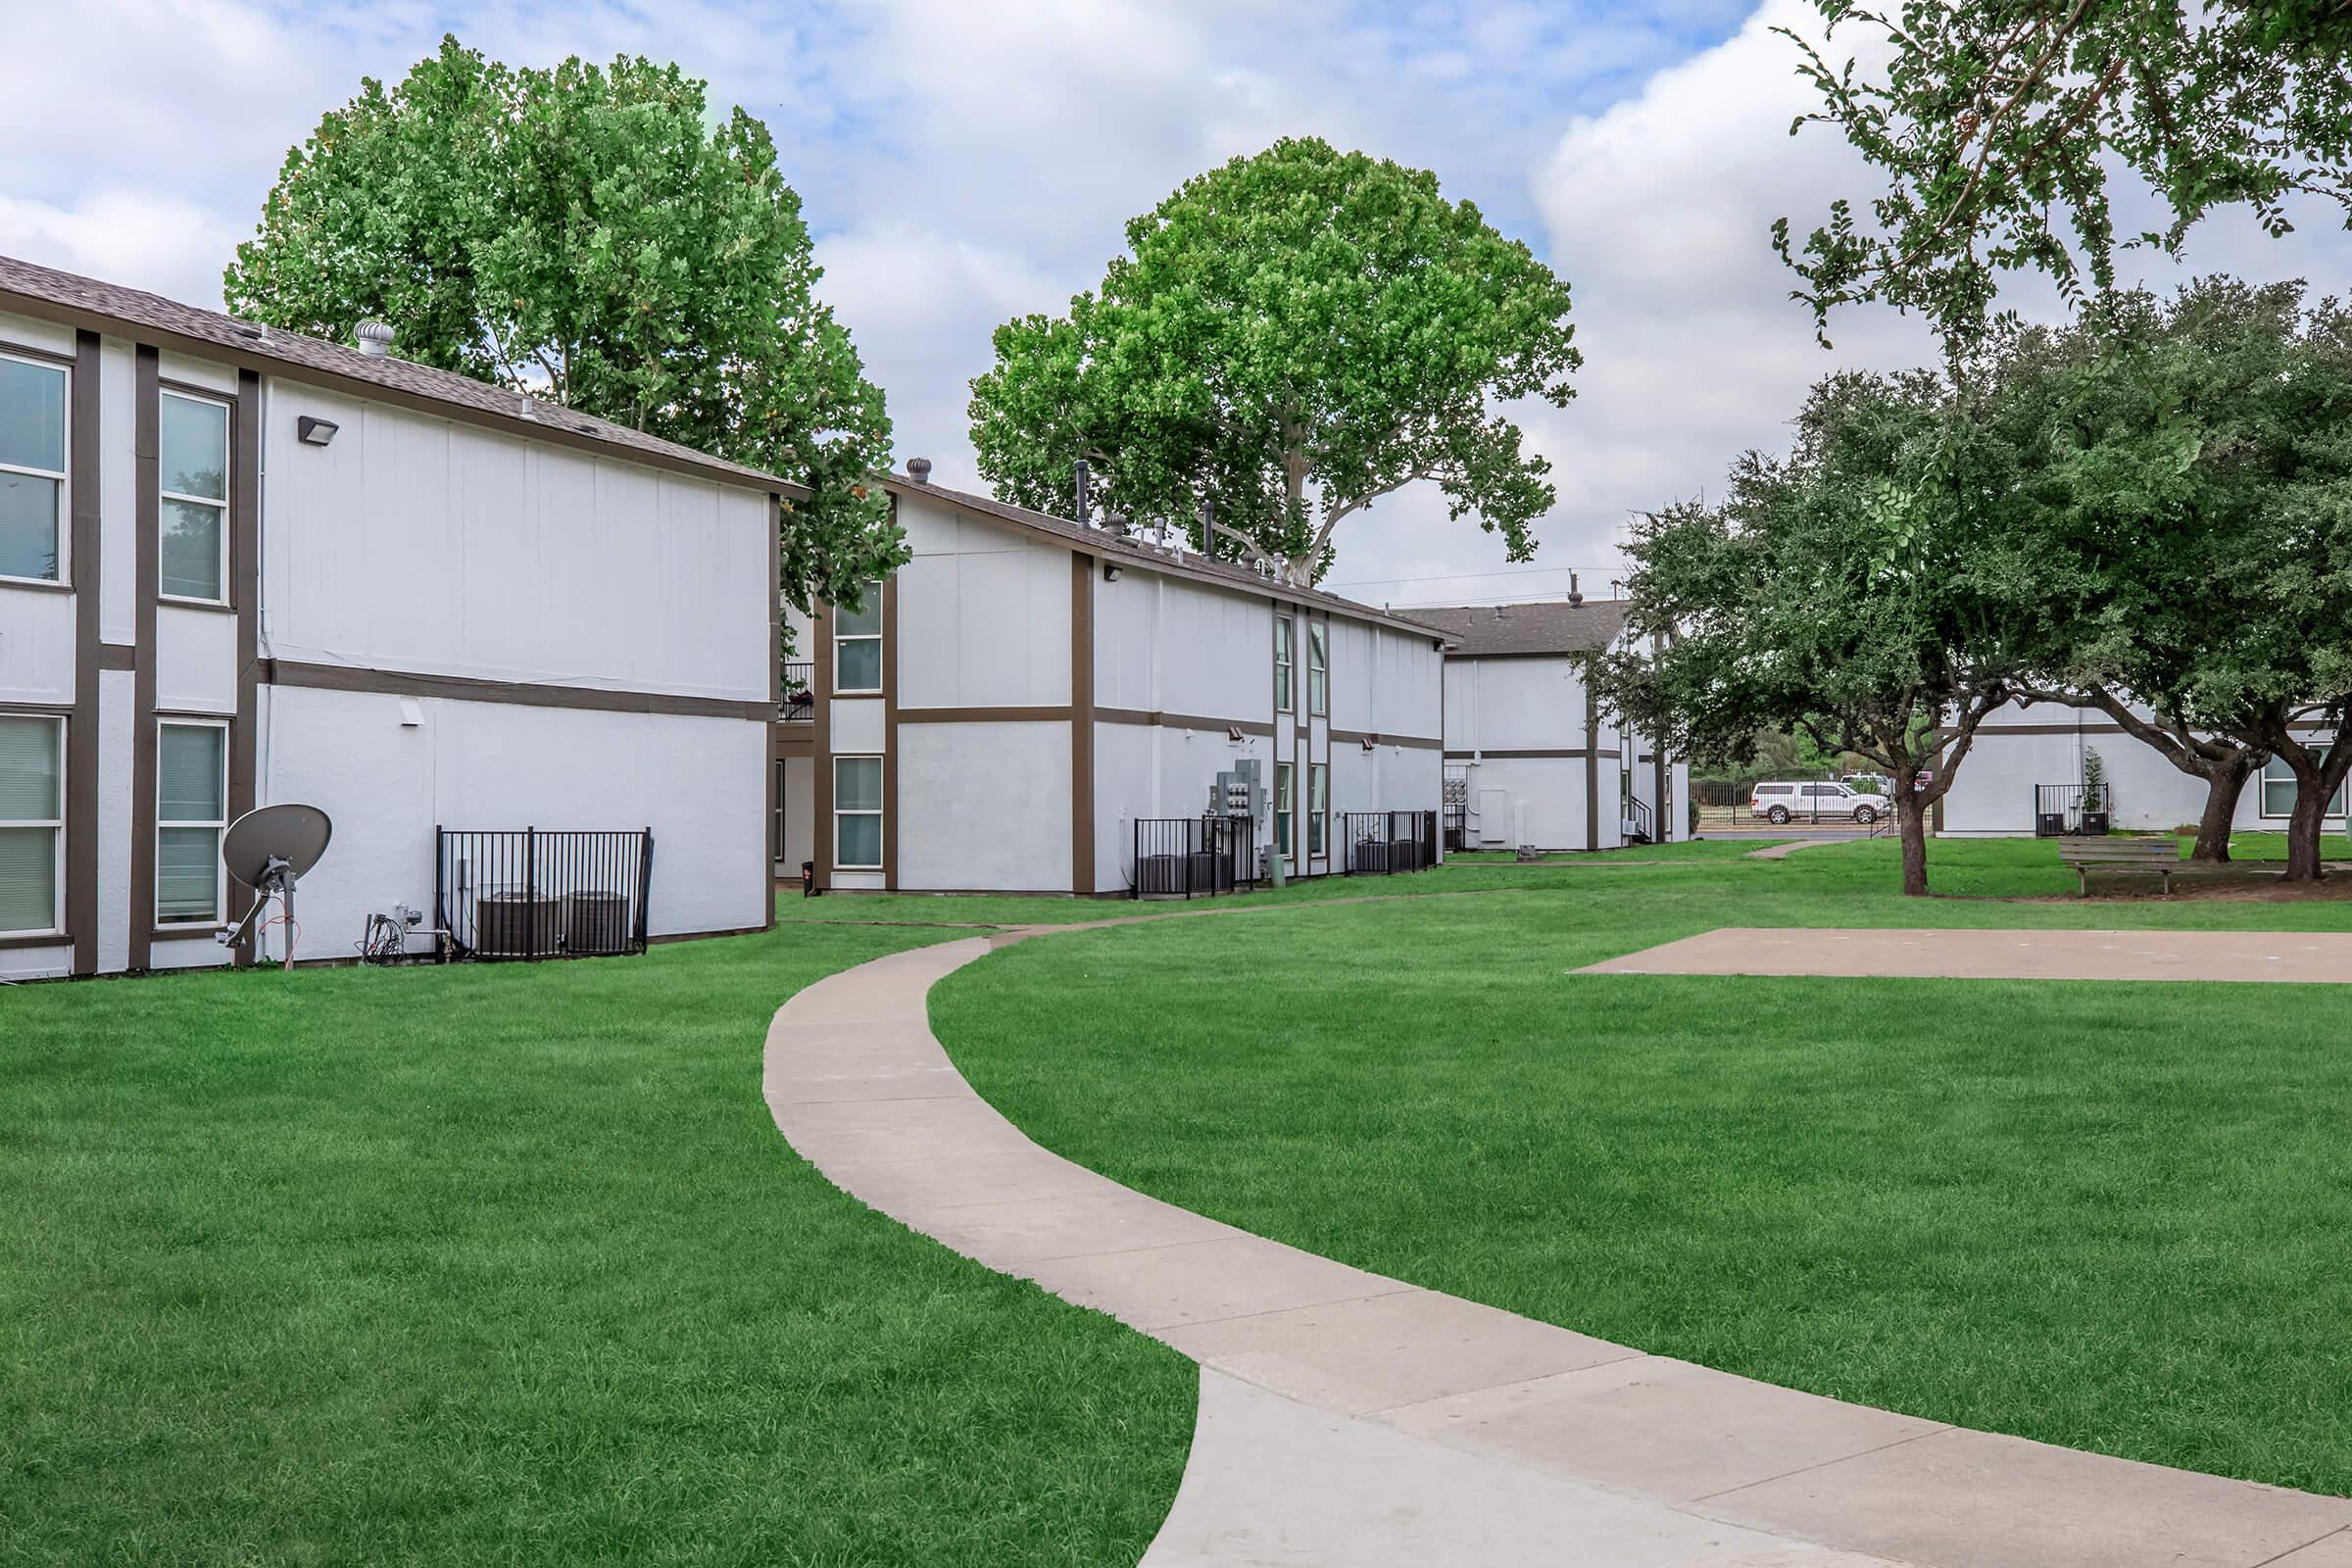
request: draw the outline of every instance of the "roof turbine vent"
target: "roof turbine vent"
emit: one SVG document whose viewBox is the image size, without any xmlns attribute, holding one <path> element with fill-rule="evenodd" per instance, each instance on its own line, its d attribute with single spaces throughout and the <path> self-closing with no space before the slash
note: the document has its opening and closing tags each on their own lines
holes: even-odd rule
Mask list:
<svg viewBox="0 0 2352 1568">
<path fill-rule="evenodd" d="M 933 466 L 931 460 L 921 457 L 909 458 L 906 465 L 906 471 L 912 482 L 918 484 L 929 484 Z"/>
<path fill-rule="evenodd" d="M 395 329 L 388 323 L 371 319 L 359 321 L 355 329 L 355 336 L 359 352 L 367 357 L 382 359 L 388 357 L 396 336 Z"/>
</svg>

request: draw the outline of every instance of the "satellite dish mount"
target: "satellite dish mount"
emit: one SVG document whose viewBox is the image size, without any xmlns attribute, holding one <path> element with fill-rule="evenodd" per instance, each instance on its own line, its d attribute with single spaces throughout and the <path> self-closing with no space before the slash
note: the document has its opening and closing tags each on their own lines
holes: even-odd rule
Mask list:
<svg viewBox="0 0 2352 1568">
<path fill-rule="evenodd" d="M 217 941 L 233 949 L 252 939 L 261 915 L 271 897 L 279 901 L 288 938 L 282 967 L 291 969 L 295 943 L 293 896 L 297 881 L 317 864 L 331 839 L 331 822 L 324 810 L 311 806 L 288 803 L 260 808 L 237 818 L 223 836 L 221 855 L 228 874 L 257 893 L 251 906 L 235 928 L 218 934 Z M 266 938 L 256 943 L 256 961 L 268 961 Z"/>
</svg>

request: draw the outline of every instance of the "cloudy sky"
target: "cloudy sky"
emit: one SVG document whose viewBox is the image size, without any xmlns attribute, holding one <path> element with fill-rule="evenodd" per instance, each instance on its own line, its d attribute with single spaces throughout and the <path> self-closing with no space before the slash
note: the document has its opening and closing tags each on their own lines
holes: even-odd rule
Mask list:
<svg viewBox="0 0 2352 1568">
<path fill-rule="evenodd" d="M 1870 189 L 1834 132 L 1786 133 L 1805 95 L 1772 23 L 1809 24 L 1805 0 L 1497 3 L 1316 0 L 865 0 L 842 5 L 672 0 L 529 0 L 457 7 L 428 1 L 0 0 L 11 39 L 0 66 L 0 251 L 218 307 L 221 267 L 253 222 L 284 153 L 368 75 L 397 78 L 447 31 L 514 65 L 630 52 L 671 57 L 769 123 L 818 239 L 825 290 L 889 395 L 901 458 L 932 457 L 941 482 L 976 485 L 962 407 L 996 322 L 1026 311 L 1056 311 L 1099 278 L 1128 220 L 1203 167 L 1303 132 L 1430 169 L 1570 279 L 1586 367 L 1569 409 L 1526 412 L 1530 442 L 1553 462 L 1560 501 L 1540 528 L 1539 569 L 1505 566 L 1500 545 L 1425 495 L 1401 493 L 1346 525 L 1330 584 L 1362 599 L 1403 604 L 1532 597 L 1564 589 L 1570 567 L 1604 593 L 1629 512 L 1712 489 L 1738 450 L 1776 444 L 1805 385 L 1837 364 L 1891 367 L 1932 357 L 1916 325 L 1886 313 L 1842 318 L 1834 354 L 1819 349 L 1766 237 L 1778 215 L 1808 226 L 1833 194 Z M 2286 242 L 2265 240 L 2242 215 L 2226 215 L 2194 235 L 2186 269 L 2305 277 L 2330 292 L 2352 291 L 2352 242 L 2321 213 Z M 2152 282 L 2185 275 L 2161 261 L 2141 268 Z"/>
</svg>

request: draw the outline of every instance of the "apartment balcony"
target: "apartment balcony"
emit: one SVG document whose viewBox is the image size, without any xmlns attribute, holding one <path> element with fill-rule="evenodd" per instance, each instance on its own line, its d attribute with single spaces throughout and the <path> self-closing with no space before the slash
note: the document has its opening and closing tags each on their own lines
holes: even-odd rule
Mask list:
<svg viewBox="0 0 2352 1568">
<path fill-rule="evenodd" d="M 782 700 L 779 706 L 778 720 L 784 723 L 812 723 L 815 702 L 813 690 L 813 662 L 809 661 L 785 662 L 782 665 Z"/>
</svg>

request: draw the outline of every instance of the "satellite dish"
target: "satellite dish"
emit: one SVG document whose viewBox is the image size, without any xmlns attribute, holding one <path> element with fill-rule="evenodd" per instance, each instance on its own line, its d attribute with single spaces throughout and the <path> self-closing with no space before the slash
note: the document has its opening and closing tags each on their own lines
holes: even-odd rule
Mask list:
<svg viewBox="0 0 2352 1568">
<path fill-rule="evenodd" d="M 222 839 L 221 857 L 229 875 L 260 894 L 238 926 L 218 936 L 220 945 L 233 947 L 248 939 L 270 897 L 279 898 L 289 927 L 292 921 L 292 895 L 296 882 L 319 861 L 331 839 L 331 820 L 321 808 L 288 802 L 265 807 L 246 812 L 229 825 Z M 290 940 L 284 962 L 290 969 L 293 950 Z"/>
</svg>

